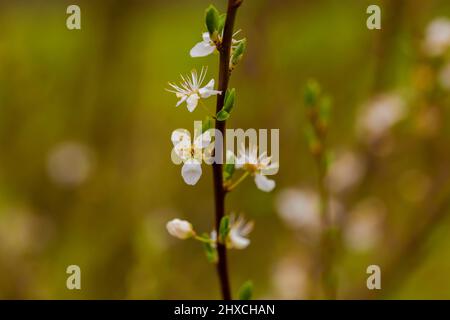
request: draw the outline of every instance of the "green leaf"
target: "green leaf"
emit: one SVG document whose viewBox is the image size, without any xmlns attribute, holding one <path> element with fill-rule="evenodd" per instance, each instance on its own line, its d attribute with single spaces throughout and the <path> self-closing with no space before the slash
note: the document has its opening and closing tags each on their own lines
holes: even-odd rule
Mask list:
<svg viewBox="0 0 450 320">
<path fill-rule="evenodd" d="M 224 104 L 224 106 L 222 110 L 224 110 L 229 113 L 231 113 L 235 103 L 235 90 L 234 88 L 232 89 L 228 89 L 225 95 Z"/>
<path fill-rule="evenodd" d="M 227 120 L 230 116 L 230 114 L 226 111 L 222 109 L 222 110 L 217 113 L 216 118 L 219 121 L 223 121 Z"/>
<path fill-rule="evenodd" d="M 206 26 L 211 38 L 213 41 L 217 38 L 219 30 L 220 19 L 220 15 L 217 9 L 212 5 L 211 5 L 206 9 L 205 18 L 205 22 Z"/>
<path fill-rule="evenodd" d="M 210 238 L 208 234 L 207 233 L 203 233 L 201 237 L 201 238 L 206 241 L 201 241 L 203 242 L 203 246 L 207 260 L 211 263 L 216 263 L 218 259 L 217 256 L 217 251 L 213 246 L 210 240 Z"/>
<path fill-rule="evenodd" d="M 230 180 L 232 178 L 235 171 L 235 157 L 234 153 L 228 150 L 227 153 L 226 163 L 224 164 L 223 169 L 223 180 L 226 181 Z"/>
<path fill-rule="evenodd" d="M 211 117 L 207 116 L 203 122 L 202 125 L 202 133 L 206 132 L 207 131 L 212 128 L 212 121 Z"/>
<path fill-rule="evenodd" d="M 219 18 L 219 27 L 218 25 L 219 34 L 222 34 L 223 33 L 224 25 L 225 27 L 226 18 L 226 14 L 221 14 Z"/>
<path fill-rule="evenodd" d="M 239 295 L 239 300 L 251 300 L 253 292 L 253 285 L 252 281 L 248 280 L 240 287 L 238 297 Z"/>
<path fill-rule="evenodd" d="M 219 238 L 222 243 L 224 243 L 227 237 L 230 230 L 230 226 L 229 223 L 230 221 L 229 216 L 223 216 L 221 220 L 219 230 Z"/>
</svg>

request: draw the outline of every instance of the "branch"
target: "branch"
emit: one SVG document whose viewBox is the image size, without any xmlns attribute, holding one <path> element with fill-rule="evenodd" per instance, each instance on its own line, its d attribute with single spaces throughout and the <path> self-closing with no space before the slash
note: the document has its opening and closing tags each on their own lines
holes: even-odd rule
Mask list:
<svg viewBox="0 0 450 320">
<path fill-rule="evenodd" d="M 217 96 L 216 113 L 223 109 L 225 94 L 228 88 L 230 75 L 229 68 L 230 55 L 234 25 L 237 10 L 242 3 L 242 0 L 229 0 L 222 41 L 220 48 L 219 82 L 218 89 L 223 93 Z M 215 203 L 215 226 L 217 234 L 219 234 L 220 223 L 225 213 L 225 198 L 226 192 L 223 186 L 223 169 L 222 163 L 213 163 L 213 170 L 214 189 Z M 231 300 L 231 293 L 228 270 L 226 246 L 218 241 L 217 246 L 218 257 L 217 270 L 219 277 L 221 286 L 222 296 L 224 300 Z M 225 131 L 226 125 L 225 121 L 216 121 L 215 126 L 216 130 L 220 131 L 223 137 L 221 146 L 216 139 L 215 146 L 215 152 L 220 152 L 218 159 L 223 159 L 225 140 Z"/>
</svg>

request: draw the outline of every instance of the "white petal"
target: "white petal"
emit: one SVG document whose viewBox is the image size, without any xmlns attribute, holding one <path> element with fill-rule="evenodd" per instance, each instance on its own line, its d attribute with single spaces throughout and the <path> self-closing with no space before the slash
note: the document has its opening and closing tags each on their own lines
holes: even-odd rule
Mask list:
<svg viewBox="0 0 450 320">
<path fill-rule="evenodd" d="M 198 181 L 202 175 L 202 171 L 200 162 L 194 159 L 189 159 L 191 160 L 186 161 L 183 166 L 181 172 L 183 179 L 187 185 L 195 185 Z"/>
<path fill-rule="evenodd" d="M 172 219 L 174 220 L 169 221 L 166 225 L 167 230 L 171 235 L 180 239 L 186 239 L 194 235 L 194 231 L 192 225 L 188 221 L 184 220 L 176 219 Z"/>
<path fill-rule="evenodd" d="M 175 147 L 176 146 L 180 146 L 190 147 L 191 143 L 190 132 L 185 129 L 178 129 L 173 131 L 171 136 L 171 140 Z"/>
<path fill-rule="evenodd" d="M 229 234 L 230 247 L 232 248 L 239 249 L 244 249 L 249 246 L 250 242 L 250 240 L 240 235 L 238 230 L 232 229 Z"/>
<path fill-rule="evenodd" d="M 198 102 L 198 100 L 201 98 L 196 94 L 191 94 L 187 100 L 186 99 L 187 105 L 187 109 L 188 107 L 189 112 L 193 112 L 197 106 Z"/>
<path fill-rule="evenodd" d="M 201 135 L 196 138 L 194 142 L 194 147 L 197 149 L 202 149 L 208 146 L 211 142 L 211 136 L 210 131 L 206 131 Z"/>
<path fill-rule="evenodd" d="M 204 87 L 200 89 L 199 90 L 200 96 L 203 98 L 207 98 L 213 95 L 221 94 L 221 91 L 215 90 L 214 91 L 214 86 L 215 82 L 214 79 L 211 79 L 209 83 Z"/>
<path fill-rule="evenodd" d="M 190 56 L 193 57 L 202 57 L 207 56 L 211 54 L 215 51 L 216 47 L 211 45 L 209 42 L 205 42 L 204 41 L 197 43 L 190 51 Z"/>
<path fill-rule="evenodd" d="M 265 176 L 260 174 L 256 174 L 255 177 L 255 182 L 258 188 L 259 189 L 265 192 L 269 192 L 273 190 L 275 186 L 275 181 L 269 179 Z"/>
<path fill-rule="evenodd" d="M 180 97 L 182 98 L 177 102 L 176 107 L 178 107 L 180 105 L 185 101 L 186 101 L 187 97 L 188 96 L 184 95 Z"/>
<path fill-rule="evenodd" d="M 203 33 L 202 34 L 202 38 L 204 42 L 209 43 L 211 42 L 211 38 L 210 37 L 209 32 L 205 32 Z"/>
</svg>

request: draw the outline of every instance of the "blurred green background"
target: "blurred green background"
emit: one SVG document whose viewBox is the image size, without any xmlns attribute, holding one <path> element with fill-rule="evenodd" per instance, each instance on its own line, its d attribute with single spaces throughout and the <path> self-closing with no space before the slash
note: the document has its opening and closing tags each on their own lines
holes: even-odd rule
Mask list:
<svg viewBox="0 0 450 320">
<path fill-rule="evenodd" d="M 202 38 L 204 10 L 212 1 L 195 0 L 171 1 L 106 0 L 102 1 L 0 1 L 0 298 L 49 299 L 178 299 L 220 298 L 215 268 L 207 262 L 201 247 L 195 241 L 181 241 L 167 235 L 165 223 L 176 216 L 191 221 L 197 230 L 210 231 L 213 224 L 212 172 L 204 165 L 202 179 L 194 188 L 181 181 L 180 168 L 170 161 L 171 132 L 179 127 L 193 130 L 193 121 L 205 118 L 205 111 L 198 107 L 191 115 L 184 106 L 175 109 L 176 98 L 165 90 L 168 81 L 175 81 L 195 67 L 209 66 L 208 77 L 217 77 L 218 55 L 195 59 L 189 57 L 189 49 Z M 450 225 L 446 218 L 448 190 L 448 94 L 435 83 L 435 72 L 445 64 L 445 59 L 429 59 L 423 55 L 422 45 L 428 23 L 438 17 L 450 17 L 450 2 L 446 0 L 413 1 L 335 0 L 246 0 L 238 12 L 237 27 L 248 40 L 248 52 L 232 76 L 231 85 L 237 89 L 238 101 L 228 128 L 280 128 L 280 169 L 275 190 L 268 194 L 259 191 L 249 179 L 227 198 L 227 211 L 242 212 L 256 223 L 249 249 L 230 252 L 230 270 L 234 294 L 242 283 L 250 278 L 255 283 L 255 298 L 305 299 L 317 284 L 312 279 L 316 239 L 307 228 L 295 228 L 280 215 L 287 191 L 316 190 L 316 171 L 304 135 L 305 117 L 302 88 L 309 78 L 315 78 L 334 99 L 329 144 L 338 157 L 340 150 L 351 150 L 361 156 L 366 171 L 351 190 L 334 195 L 340 206 L 343 230 L 351 225 L 353 209 L 364 204 L 377 202 L 376 219 L 382 218 L 375 231 L 367 223 L 352 233 L 344 232 L 337 266 L 340 298 L 372 297 L 365 287 L 367 265 L 381 265 L 383 298 L 450 298 Z M 368 144 L 356 130 L 359 110 L 377 95 L 399 91 L 406 102 L 407 115 L 384 137 Z M 378 3 L 382 9 L 382 30 L 366 29 L 366 7 Z M 66 268 L 73 263 L 82 269 L 82 291 L 66 289 Z M 72 3 L 81 6 L 82 30 L 66 29 L 66 7 Z M 377 239 L 361 250 L 355 250 L 350 243 L 359 242 L 358 231 L 362 239 L 369 232 Z M 225 0 L 213 2 L 221 11 L 225 10 Z M 205 103 L 214 109 L 215 99 L 210 97 Z"/>
</svg>

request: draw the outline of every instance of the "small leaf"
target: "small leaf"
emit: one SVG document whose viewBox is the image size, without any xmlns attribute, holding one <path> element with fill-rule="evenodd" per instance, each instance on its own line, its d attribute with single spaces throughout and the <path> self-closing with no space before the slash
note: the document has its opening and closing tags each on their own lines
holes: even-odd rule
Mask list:
<svg viewBox="0 0 450 320">
<path fill-rule="evenodd" d="M 225 96 L 224 102 L 224 106 L 222 110 L 224 110 L 229 113 L 231 113 L 235 103 L 235 90 L 234 88 L 232 89 L 228 89 Z"/>
<path fill-rule="evenodd" d="M 252 281 L 248 280 L 243 284 L 239 290 L 239 295 L 238 293 L 239 299 L 240 300 L 251 300 L 253 292 L 253 285 Z"/>
<path fill-rule="evenodd" d="M 219 230 L 219 238 L 222 243 L 224 243 L 227 237 L 230 230 L 229 220 L 230 222 L 229 216 L 223 216 L 221 220 Z"/>
<path fill-rule="evenodd" d="M 203 122 L 202 125 L 202 133 L 206 132 L 207 131 L 212 128 L 212 121 L 211 117 L 207 116 Z"/>
<path fill-rule="evenodd" d="M 232 54 L 231 61 L 231 66 L 233 67 L 237 65 L 242 58 L 244 53 L 246 49 L 246 39 L 242 39 L 239 43 L 235 49 Z"/>
<path fill-rule="evenodd" d="M 229 150 L 227 152 L 226 162 L 223 167 L 223 180 L 226 181 L 230 180 L 232 178 L 235 171 L 235 156 L 233 152 Z"/>
<path fill-rule="evenodd" d="M 218 259 L 217 258 L 217 252 L 215 248 L 213 246 L 211 242 L 210 236 L 206 233 L 203 233 L 201 237 L 200 237 L 203 244 L 203 246 L 207 260 L 211 263 L 216 263 Z"/>
<path fill-rule="evenodd" d="M 222 110 L 217 113 L 216 118 L 219 121 L 223 121 L 227 120 L 230 116 L 230 114 L 226 111 L 222 109 Z"/>
<path fill-rule="evenodd" d="M 223 33 L 224 25 L 225 27 L 226 18 L 226 14 L 221 14 L 219 18 L 219 27 L 218 25 L 219 34 L 222 34 Z"/>
<path fill-rule="evenodd" d="M 205 22 L 206 26 L 211 38 L 212 41 L 216 40 L 219 31 L 220 17 L 218 10 L 212 5 L 211 5 L 206 9 L 205 18 Z"/>
</svg>

